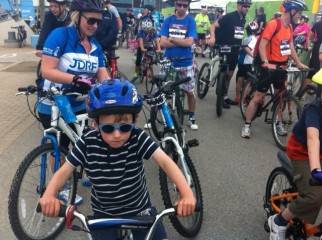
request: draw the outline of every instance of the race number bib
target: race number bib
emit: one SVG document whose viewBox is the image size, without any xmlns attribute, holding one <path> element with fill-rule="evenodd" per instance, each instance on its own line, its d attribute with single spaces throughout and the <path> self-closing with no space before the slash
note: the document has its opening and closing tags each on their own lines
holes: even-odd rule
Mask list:
<svg viewBox="0 0 322 240">
<path fill-rule="evenodd" d="M 244 28 L 239 26 L 235 26 L 234 34 L 234 38 L 237 39 L 243 39 L 244 29 Z"/>
<path fill-rule="evenodd" d="M 280 43 L 280 52 L 282 56 L 286 56 L 291 55 L 290 42 L 289 40 L 282 40 Z"/>
<path fill-rule="evenodd" d="M 169 37 L 179 38 L 181 39 L 185 39 L 186 37 L 187 31 L 187 27 L 183 25 L 179 24 L 170 24 L 169 31 Z"/>
</svg>

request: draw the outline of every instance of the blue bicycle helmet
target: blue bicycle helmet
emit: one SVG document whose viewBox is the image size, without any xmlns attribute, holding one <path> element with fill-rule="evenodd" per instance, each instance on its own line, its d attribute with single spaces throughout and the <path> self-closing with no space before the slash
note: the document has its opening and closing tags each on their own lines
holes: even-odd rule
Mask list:
<svg viewBox="0 0 322 240">
<path fill-rule="evenodd" d="M 142 98 L 135 87 L 127 81 L 121 81 L 118 79 L 109 79 L 111 80 L 106 80 L 101 83 L 94 85 L 91 89 L 89 93 L 89 98 L 87 104 L 87 110 L 89 117 L 94 118 L 100 115 L 105 114 L 109 114 L 128 113 L 137 114 L 141 111 L 142 105 Z"/>
<path fill-rule="evenodd" d="M 103 4 L 102 0 L 73 0 L 70 7 L 70 11 L 90 12 L 96 12 L 101 13 L 103 10 Z"/>
<path fill-rule="evenodd" d="M 285 12 L 292 11 L 290 10 L 295 9 L 297 11 L 307 11 L 309 10 L 306 4 L 303 0 L 285 0 L 283 4 L 283 6 L 285 10 Z"/>
</svg>

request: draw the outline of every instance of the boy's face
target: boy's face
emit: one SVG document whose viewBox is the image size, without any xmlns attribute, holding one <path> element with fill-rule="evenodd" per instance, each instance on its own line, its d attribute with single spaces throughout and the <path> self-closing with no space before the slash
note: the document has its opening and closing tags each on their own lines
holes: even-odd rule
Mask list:
<svg viewBox="0 0 322 240">
<path fill-rule="evenodd" d="M 131 134 L 131 131 L 125 133 L 121 133 L 118 129 L 115 129 L 113 133 L 108 134 L 102 131 L 100 131 L 103 139 L 110 147 L 115 148 L 119 148 L 123 146 L 124 144 L 129 138 Z M 132 114 L 124 114 L 122 118 L 118 120 L 118 115 L 114 114 L 110 114 L 112 115 L 103 115 L 99 116 L 99 124 L 108 124 L 119 125 L 123 123 L 129 123 L 129 124 L 133 123 L 133 119 Z M 98 130 L 98 126 L 96 126 L 97 131 Z"/>
</svg>

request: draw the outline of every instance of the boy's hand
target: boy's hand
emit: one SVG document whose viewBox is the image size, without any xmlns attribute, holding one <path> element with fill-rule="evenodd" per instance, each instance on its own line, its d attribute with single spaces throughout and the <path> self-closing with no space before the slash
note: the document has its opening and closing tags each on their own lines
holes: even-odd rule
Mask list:
<svg viewBox="0 0 322 240">
<path fill-rule="evenodd" d="M 51 217 L 57 217 L 59 213 L 60 207 L 60 205 L 63 205 L 64 203 L 65 202 L 61 201 L 55 197 L 49 197 L 43 196 L 39 201 L 39 202 L 41 206 L 42 213 L 44 216 Z"/>
<path fill-rule="evenodd" d="M 175 205 L 177 205 L 177 215 L 181 217 L 186 217 L 192 215 L 195 211 L 196 200 L 193 195 L 192 196 L 182 197 L 180 199 Z"/>
<path fill-rule="evenodd" d="M 156 53 L 160 53 L 162 51 L 160 50 L 156 50 Z"/>
<path fill-rule="evenodd" d="M 322 170 L 317 168 L 315 169 L 311 172 L 312 177 L 317 180 L 322 182 Z"/>
<path fill-rule="evenodd" d="M 143 48 L 142 51 L 143 52 L 147 52 L 147 49 Z"/>
</svg>

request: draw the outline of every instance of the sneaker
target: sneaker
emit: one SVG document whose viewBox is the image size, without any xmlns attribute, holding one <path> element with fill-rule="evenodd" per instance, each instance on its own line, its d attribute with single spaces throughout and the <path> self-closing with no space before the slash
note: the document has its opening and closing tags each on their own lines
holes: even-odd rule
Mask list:
<svg viewBox="0 0 322 240">
<path fill-rule="evenodd" d="M 230 109 L 230 105 L 224 100 L 222 104 L 223 106 L 223 108 L 228 109 Z"/>
<path fill-rule="evenodd" d="M 224 99 L 225 102 L 230 105 L 237 105 L 238 103 L 234 101 L 229 98 Z"/>
<path fill-rule="evenodd" d="M 148 122 L 144 125 L 144 129 L 151 129 L 152 127 L 150 122 Z"/>
<path fill-rule="evenodd" d="M 71 189 L 65 189 L 61 191 L 60 191 L 57 196 L 58 199 L 63 201 L 66 205 L 70 196 L 69 194 L 70 190 Z M 74 205 L 78 206 L 79 205 L 82 203 L 83 199 L 82 197 L 77 194 L 76 195 Z"/>
<path fill-rule="evenodd" d="M 286 132 L 285 127 L 283 123 L 279 122 L 276 124 L 276 126 L 277 134 L 281 136 L 283 136 L 287 135 L 287 130 Z"/>
<path fill-rule="evenodd" d="M 190 129 L 194 130 L 198 130 L 198 126 L 195 122 L 196 120 L 192 118 L 191 117 L 188 121 L 188 125 L 190 128 Z"/>
<path fill-rule="evenodd" d="M 205 58 L 205 54 L 201 54 L 201 57 L 204 58 Z"/>
<path fill-rule="evenodd" d="M 208 47 L 203 53 L 205 55 L 209 53 L 210 53 L 210 51 Z"/>
<path fill-rule="evenodd" d="M 249 124 L 245 124 L 242 129 L 241 137 L 242 136 L 244 138 L 250 138 L 251 137 L 250 130 L 250 125 Z"/>
<path fill-rule="evenodd" d="M 134 73 L 133 77 L 130 82 L 133 83 L 138 79 L 139 75 L 139 73 Z"/>
<path fill-rule="evenodd" d="M 270 229 L 270 240 L 285 240 L 285 236 L 287 228 L 287 226 L 279 226 L 276 224 L 275 224 L 274 220 L 277 215 L 277 214 L 274 215 L 269 217 L 268 221 L 268 225 Z"/>
</svg>

